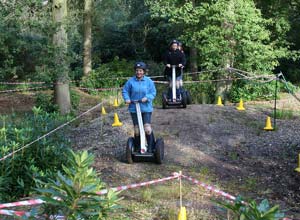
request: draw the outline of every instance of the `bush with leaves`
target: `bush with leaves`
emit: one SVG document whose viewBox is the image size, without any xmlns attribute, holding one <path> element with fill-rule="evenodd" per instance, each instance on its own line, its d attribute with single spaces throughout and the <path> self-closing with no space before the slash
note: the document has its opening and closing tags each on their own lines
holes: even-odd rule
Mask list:
<svg viewBox="0 0 300 220">
<path fill-rule="evenodd" d="M 262 200 L 258 205 L 254 200 L 250 201 L 247 205 L 244 201 L 243 203 L 242 197 L 238 196 L 234 203 L 228 202 L 229 201 L 223 202 L 216 202 L 216 203 L 225 208 L 232 213 L 232 214 L 229 219 L 238 220 L 278 220 L 283 218 L 284 217 L 284 213 L 280 210 L 278 205 L 273 206 L 275 207 L 270 207 L 270 205 L 267 199 Z"/>
<path fill-rule="evenodd" d="M 35 105 L 39 108 L 40 108 L 44 111 L 49 113 L 58 111 L 58 107 L 54 102 L 54 98 L 53 94 L 51 94 L 44 92 L 39 92 L 41 93 L 36 93 L 35 98 Z M 70 91 L 70 95 L 71 101 L 72 109 L 77 109 L 80 101 L 80 96 L 76 90 L 71 89 Z"/>
<path fill-rule="evenodd" d="M 126 81 L 127 80 L 123 78 L 125 77 L 129 77 L 133 75 L 134 73 L 133 66 L 134 64 L 125 60 L 124 59 L 120 60 L 116 57 L 113 61 L 109 63 L 103 64 L 99 67 L 91 71 L 89 75 L 82 78 L 81 86 L 84 87 L 92 89 L 99 88 L 108 88 L 119 87 L 123 85 Z M 120 77 L 119 79 L 117 78 Z"/>
<path fill-rule="evenodd" d="M 40 140 L 25 148 L 24 146 L 57 127 L 71 118 L 61 116 L 57 113 L 49 113 L 45 112 L 39 108 L 34 107 L 33 110 L 33 114 L 27 114 L 22 118 L 14 114 L 9 117 L 7 116 L 1 116 L 0 123 L 0 152 L 1 158 L 14 151 L 19 150 L 19 152 L 15 153 L 11 156 L 0 162 L 0 185 L 4 190 L 0 190 L 0 202 L 6 202 L 30 195 L 32 192 L 32 187 L 36 187 L 35 179 L 40 179 L 45 180 L 54 176 L 57 171 L 61 169 L 61 165 L 65 163 L 65 159 L 69 154 L 68 150 L 70 143 L 64 134 L 64 128 L 47 137 Z"/>
<path fill-rule="evenodd" d="M 111 211 L 117 208 L 117 203 L 119 200 L 116 192 L 109 191 L 107 195 L 103 196 L 98 195 L 97 192 L 104 188 L 104 184 L 97 176 L 95 170 L 91 167 L 94 160 L 94 156 L 86 151 L 81 152 L 76 154 L 71 150 L 71 156 L 68 161 L 68 165 L 63 166 L 63 173 L 58 171 L 56 180 L 52 180 L 44 185 L 44 188 L 37 189 L 37 191 L 43 194 L 40 198 L 46 202 L 44 206 L 44 214 L 51 215 L 63 215 L 66 220 L 76 220 L 80 219 L 91 220 L 97 220 L 106 219 Z"/>
<path fill-rule="evenodd" d="M 234 102 L 238 102 L 241 98 L 244 100 L 270 100 L 274 99 L 275 91 L 275 81 L 267 83 L 251 82 L 241 81 L 238 81 L 234 82 L 229 92 L 229 96 L 230 100 Z M 280 89 L 280 87 L 278 87 L 278 92 Z"/>
</svg>

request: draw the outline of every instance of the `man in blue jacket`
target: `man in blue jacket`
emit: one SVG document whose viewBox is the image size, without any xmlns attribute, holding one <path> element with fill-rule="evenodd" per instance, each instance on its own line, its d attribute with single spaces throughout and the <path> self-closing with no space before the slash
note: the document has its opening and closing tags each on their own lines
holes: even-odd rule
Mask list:
<svg viewBox="0 0 300 220">
<path fill-rule="evenodd" d="M 152 151 L 151 147 L 154 146 L 154 141 L 155 143 L 154 137 L 151 126 L 151 117 L 153 109 L 152 103 L 156 95 L 156 89 L 153 81 L 149 77 L 145 76 L 145 74 L 147 67 L 144 62 L 137 62 L 134 66 L 135 72 L 135 76 L 131 77 L 125 84 L 122 91 L 123 98 L 126 104 L 130 104 L 128 108 L 131 115 L 134 126 L 135 143 L 136 147 L 140 145 L 140 134 L 135 104 L 133 101 L 141 101 L 140 105 L 146 138 L 148 146 L 148 151 L 150 152 Z"/>
</svg>

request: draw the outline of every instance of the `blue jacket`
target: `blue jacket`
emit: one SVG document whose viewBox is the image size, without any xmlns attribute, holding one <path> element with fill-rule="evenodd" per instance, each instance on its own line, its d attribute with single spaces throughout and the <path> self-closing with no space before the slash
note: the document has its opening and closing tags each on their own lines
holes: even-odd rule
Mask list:
<svg viewBox="0 0 300 220">
<path fill-rule="evenodd" d="M 139 80 L 134 76 L 129 79 L 124 86 L 122 92 L 123 97 L 124 101 L 130 100 L 131 101 L 141 100 L 142 98 L 146 97 L 148 101 L 144 103 L 140 103 L 141 111 L 142 112 L 152 112 L 153 110 L 152 102 L 156 95 L 156 89 L 154 83 L 149 77 L 145 76 L 140 80 Z M 135 104 L 131 103 L 128 108 L 130 112 L 135 113 L 136 111 Z"/>
</svg>

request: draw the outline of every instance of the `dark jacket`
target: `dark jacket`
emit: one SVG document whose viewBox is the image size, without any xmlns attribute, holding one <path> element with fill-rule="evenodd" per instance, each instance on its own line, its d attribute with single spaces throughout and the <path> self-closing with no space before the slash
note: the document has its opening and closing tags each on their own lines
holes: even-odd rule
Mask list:
<svg viewBox="0 0 300 220">
<path fill-rule="evenodd" d="M 172 65 L 176 65 L 176 77 L 180 76 L 181 74 L 181 68 L 178 67 L 179 64 L 181 64 L 184 66 L 186 65 L 186 61 L 184 53 L 183 53 L 179 50 L 174 50 L 176 51 L 170 50 L 168 50 L 164 55 L 163 59 L 163 63 L 166 65 L 169 64 L 172 66 Z M 172 67 L 171 68 L 165 67 L 165 75 L 170 76 L 172 76 Z"/>
</svg>

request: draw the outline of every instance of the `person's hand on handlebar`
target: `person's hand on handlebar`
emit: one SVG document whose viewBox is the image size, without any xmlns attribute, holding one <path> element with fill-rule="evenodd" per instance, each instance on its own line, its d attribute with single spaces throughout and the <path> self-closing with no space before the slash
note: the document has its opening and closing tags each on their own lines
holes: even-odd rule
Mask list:
<svg viewBox="0 0 300 220">
<path fill-rule="evenodd" d="M 126 100 L 125 102 L 126 104 L 130 104 L 131 102 L 131 100 Z"/>
<path fill-rule="evenodd" d="M 178 67 L 182 68 L 184 66 L 182 64 L 178 64 Z"/>
<path fill-rule="evenodd" d="M 170 64 L 166 64 L 167 67 L 170 68 L 171 68 L 171 65 Z"/>
<path fill-rule="evenodd" d="M 148 101 L 149 100 L 145 97 L 141 99 L 141 102 L 144 103 Z"/>
</svg>

